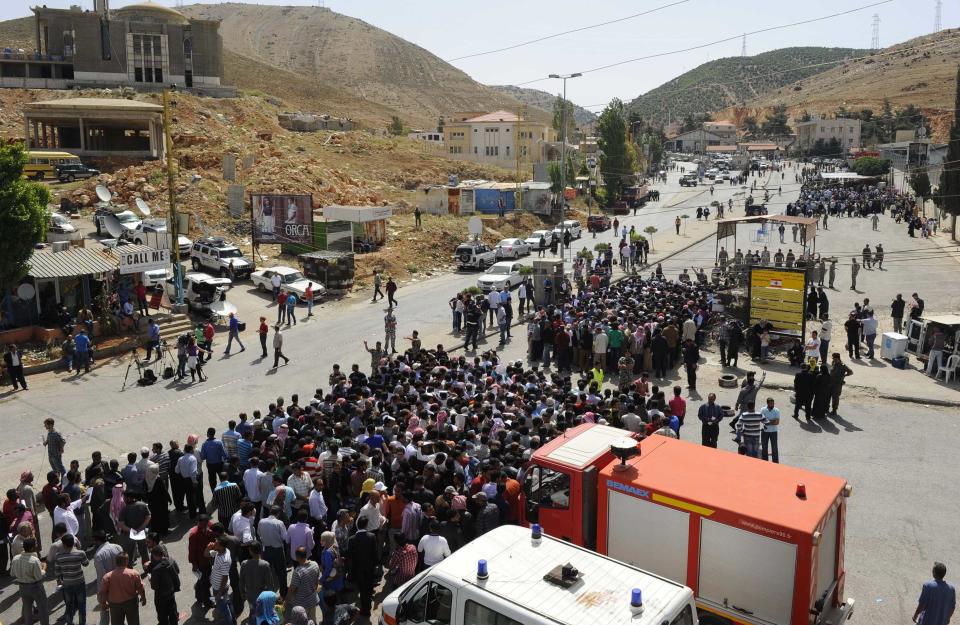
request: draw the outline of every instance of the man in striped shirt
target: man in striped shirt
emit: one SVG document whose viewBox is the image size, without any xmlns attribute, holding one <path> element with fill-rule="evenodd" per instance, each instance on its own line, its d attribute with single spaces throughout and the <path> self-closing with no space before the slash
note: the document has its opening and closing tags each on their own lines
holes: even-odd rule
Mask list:
<svg viewBox="0 0 960 625">
<path fill-rule="evenodd" d="M 10 566 L 10 573 L 17 585 L 22 604 L 21 621 L 22 625 L 33 625 L 34 621 L 33 617 L 34 605 L 39 615 L 40 625 L 49 625 L 49 614 L 48 601 L 43 585 L 45 573 L 45 566 L 40 560 L 35 538 L 26 538 L 23 542 L 23 552 L 14 557 Z"/>
<path fill-rule="evenodd" d="M 751 401 L 746 404 L 747 410 L 741 413 L 737 426 L 737 434 L 742 437 L 746 455 L 756 458 L 760 457 L 760 440 L 763 429 L 763 417 L 759 412 L 755 412 L 755 403 Z"/>
<path fill-rule="evenodd" d="M 86 625 L 86 583 L 83 568 L 89 564 L 89 560 L 83 550 L 74 548 L 75 544 L 74 536 L 68 533 L 62 536 L 63 550 L 57 555 L 55 563 L 55 575 L 62 588 L 64 600 L 66 625 L 74 625 L 74 615 L 79 612 L 79 625 Z"/>
</svg>

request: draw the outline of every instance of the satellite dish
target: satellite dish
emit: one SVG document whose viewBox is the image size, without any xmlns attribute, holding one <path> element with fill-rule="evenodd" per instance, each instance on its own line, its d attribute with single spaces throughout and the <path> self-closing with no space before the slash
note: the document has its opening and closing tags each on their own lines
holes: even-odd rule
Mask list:
<svg viewBox="0 0 960 625">
<path fill-rule="evenodd" d="M 110 202 L 112 199 L 112 195 L 108 189 L 103 185 L 96 185 L 95 192 L 100 201 L 105 202 Z"/>
<path fill-rule="evenodd" d="M 138 209 L 144 216 L 148 216 L 151 214 L 151 210 L 149 206 L 143 199 L 138 197 L 135 201 L 136 205 Z"/>
<path fill-rule="evenodd" d="M 125 230 L 120 222 L 115 215 L 109 214 L 101 216 L 103 226 L 113 238 L 118 239 L 124 236 Z"/>
<path fill-rule="evenodd" d="M 231 313 L 237 314 L 238 310 L 236 306 L 226 301 L 221 301 L 220 300 L 213 302 L 210 306 L 210 310 L 215 314 L 222 317 L 226 317 Z"/>
<path fill-rule="evenodd" d="M 36 294 L 35 287 L 31 284 L 27 283 L 23 283 L 17 287 L 17 296 L 22 300 L 29 300 L 33 299 Z"/>
<path fill-rule="evenodd" d="M 479 236 L 483 231 L 483 224 L 481 219 L 478 215 L 473 217 L 471 217 L 468 223 L 468 230 L 471 235 L 475 236 Z"/>
</svg>

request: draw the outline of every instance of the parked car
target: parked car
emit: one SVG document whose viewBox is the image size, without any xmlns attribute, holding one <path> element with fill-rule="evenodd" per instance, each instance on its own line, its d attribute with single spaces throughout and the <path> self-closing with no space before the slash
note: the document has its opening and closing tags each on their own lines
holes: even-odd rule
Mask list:
<svg viewBox="0 0 960 625">
<path fill-rule="evenodd" d="M 483 270 L 497 262 L 497 252 L 481 241 L 475 240 L 460 244 L 456 249 L 454 254 L 458 268 L 477 269 Z"/>
<path fill-rule="evenodd" d="M 132 239 L 134 243 L 144 245 L 156 245 L 158 237 L 153 235 L 165 235 L 167 232 L 167 221 L 162 219 L 148 219 L 142 221 L 132 234 Z M 181 259 L 186 259 L 190 254 L 193 243 L 189 238 L 181 234 L 178 234 L 178 246 Z"/>
<path fill-rule="evenodd" d="M 612 222 L 607 215 L 598 214 L 596 215 L 589 215 L 587 219 L 587 229 L 591 232 L 600 232 L 612 228 Z"/>
<path fill-rule="evenodd" d="M 226 291 L 232 287 L 232 282 L 229 278 L 211 276 L 201 272 L 187 272 L 182 279 L 184 301 L 191 310 L 213 312 L 214 303 L 226 301 Z M 169 277 L 165 282 L 165 289 L 168 296 L 171 300 L 176 297 L 176 288 L 173 277 Z"/>
<path fill-rule="evenodd" d="M 486 292 L 500 288 L 508 290 L 522 281 L 521 270 L 522 264 L 511 261 L 498 262 L 488 269 L 477 281 L 477 285 L 482 291 Z"/>
<path fill-rule="evenodd" d="M 55 177 L 62 182 L 73 182 L 74 180 L 94 177 L 99 176 L 101 172 L 96 169 L 88 167 L 81 163 L 66 163 L 55 166 L 54 171 Z"/>
<path fill-rule="evenodd" d="M 195 242 L 190 253 L 192 266 L 195 271 L 200 271 L 205 268 L 222 277 L 228 277 L 232 271 L 235 279 L 247 279 L 255 269 L 253 260 L 245 257 L 237 247 L 228 243 L 223 238 L 205 237 Z"/>
<path fill-rule="evenodd" d="M 495 247 L 498 258 L 511 258 L 515 259 L 530 254 L 531 250 L 531 246 L 526 243 L 523 239 L 515 238 L 502 239 Z"/>
<path fill-rule="evenodd" d="M 531 235 L 525 239 L 525 242 L 530 245 L 531 250 L 541 250 L 540 242 L 541 236 L 544 238 L 544 248 L 549 248 L 553 240 L 554 234 L 552 230 L 536 230 Z"/>
<path fill-rule="evenodd" d="M 48 213 L 48 232 L 59 234 L 69 234 L 77 232 L 77 228 L 68 217 L 60 213 Z"/>
<path fill-rule="evenodd" d="M 279 275 L 281 280 L 281 288 L 286 291 L 291 291 L 301 300 L 305 300 L 305 295 L 308 284 L 313 283 L 313 298 L 315 302 L 320 300 L 325 288 L 317 282 L 307 279 L 299 270 L 285 266 L 275 266 L 270 268 L 257 270 L 250 275 L 250 279 L 260 291 L 272 292 L 272 279 L 274 275 Z"/>
<path fill-rule="evenodd" d="M 553 232 L 555 237 L 562 240 L 564 231 L 569 231 L 572 239 L 577 239 L 581 237 L 582 233 L 582 226 L 578 220 L 565 220 L 553 228 Z"/>
</svg>

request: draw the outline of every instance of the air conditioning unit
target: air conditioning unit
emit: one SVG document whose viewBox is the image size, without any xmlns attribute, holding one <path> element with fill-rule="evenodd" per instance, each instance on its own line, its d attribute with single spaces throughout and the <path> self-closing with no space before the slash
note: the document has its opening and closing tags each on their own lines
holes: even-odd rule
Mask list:
<svg viewBox="0 0 960 625">
<path fill-rule="evenodd" d="M 52 253 L 54 253 L 66 251 L 70 249 L 70 245 L 69 241 L 56 241 L 51 244 Z"/>
</svg>

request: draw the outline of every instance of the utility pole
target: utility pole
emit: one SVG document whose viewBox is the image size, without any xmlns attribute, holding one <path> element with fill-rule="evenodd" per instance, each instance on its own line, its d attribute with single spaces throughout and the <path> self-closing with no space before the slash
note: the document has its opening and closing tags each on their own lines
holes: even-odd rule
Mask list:
<svg viewBox="0 0 960 625">
<path fill-rule="evenodd" d="M 548 77 L 562 80 L 563 86 L 561 126 L 562 139 L 561 150 L 561 166 L 560 170 L 561 190 L 560 204 L 561 226 L 561 234 L 563 234 L 562 224 L 565 219 L 565 177 L 566 137 L 567 128 L 566 113 L 567 109 L 566 86 L 566 80 L 582 76 L 582 73 L 574 73 L 566 75 L 552 74 Z M 563 245 L 563 239 L 561 238 L 560 242 L 561 256 L 563 260 L 565 253 L 565 249 Z"/>
<path fill-rule="evenodd" d="M 746 39 L 746 35 L 745 33 L 742 37 L 741 57 L 746 57 L 747 55 Z"/>
<path fill-rule="evenodd" d="M 517 121 L 514 128 L 514 140 L 516 167 L 516 202 L 515 211 L 522 210 L 522 181 L 524 170 L 522 160 L 522 151 L 524 146 L 520 145 L 522 141 L 521 134 L 525 131 L 521 130 L 526 110 L 526 106 L 522 104 L 517 113 Z"/>
<path fill-rule="evenodd" d="M 877 50 L 880 48 L 879 39 L 879 33 L 880 19 L 879 15 L 875 13 L 872 17 L 872 27 L 871 50 Z"/>
<path fill-rule="evenodd" d="M 941 29 L 942 5 L 942 0 L 936 0 L 935 7 L 935 12 L 934 33 L 939 32 Z"/>
<path fill-rule="evenodd" d="M 171 302 L 171 312 L 182 313 L 185 309 L 183 302 L 182 269 L 180 262 L 178 221 L 176 209 L 174 160 L 174 150 L 169 109 L 169 91 L 165 89 L 162 95 L 164 131 L 164 141 L 166 145 L 166 161 L 168 192 L 168 230 L 171 240 L 170 244 L 173 260 L 173 270 L 175 286 L 175 302 Z"/>
</svg>

